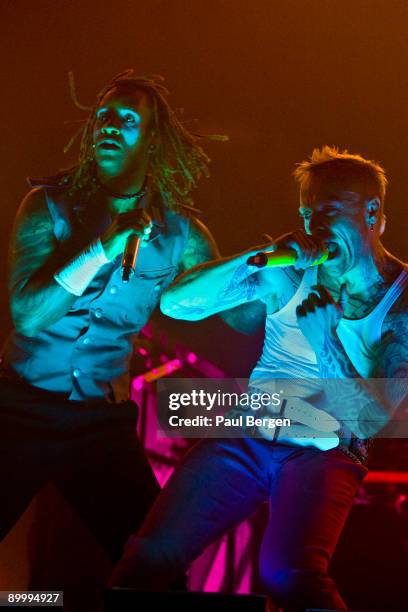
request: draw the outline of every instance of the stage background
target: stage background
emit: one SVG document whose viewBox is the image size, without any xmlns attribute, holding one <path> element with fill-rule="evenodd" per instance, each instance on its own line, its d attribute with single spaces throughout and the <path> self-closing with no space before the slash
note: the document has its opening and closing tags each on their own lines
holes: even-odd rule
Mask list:
<svg viewBox="0 0 408 612">
<path fill-rule="evenodd" d="M 27 189 L 24 177 L 50 174 L 74 161 L 76 149 L 66 156 L 61 151 L 77 126 L 71 122 L 85 117 L 70 101 L 67 72 L 74 71 L 80 102 L 90 105 L 105 82 L 122 70 L 133 66 L 138 74 L 155 73 L 164 74 L 174 108 L 183 108 L 185 121 L 199 120 L 193 127 L 204 132 L 229 134 L 229 143 L 212 143 L 207 149 L 213 161 L 210 180 L 203 180 L 194 198 L 225 256 L 261 242 L 263 232 L 274 236 L 297 226 L 298 193 L 291 176 L 295 163 L 307 157 L 315 146 L 334 144 L 382 162 L 389 173 L 390 184 L 387 202 L 388 228 L 383 242 L 400 258 L 406 258 L 406 188 L 408 136 L 408 3 L 404 0 L 237 0 L 156 0 L 101 2 L 94 0 L 3 0 L 1 4 L 1 139 L 0 156 L 2 172 L 0 241 L 2 338 L 7 334 L 8 325 L 5 284 L 5 262 L 8 236 L 18 204 Z M 245 376 L 256 358 L 253 341 L 228 331 L 225 325 L 213 320 L 198 324 L 166 322 L 178 335 L 185 333 L 200 351 L 232 373 Z"/>
<path fill-rule="evenodd" d="M 76 147 L 66 156 L 62 151 L 83 115 L 74 105 L 69 94 L 67 71 L 74 71 L 80 101 L 88 106 L 108 79 L 131 66 L 138 74 L 155 73 L 164 75 L 171 93 L 170 102 L 174 108 L 184 109 L 183 119 L 203 133 L 225 133 L 231 137 L 228 143 L 211 143 L 207 149 L 212 161 L 211 178 L 201 182 L 194 199 L 225 256 L 262 242 L 264 232 L 274 236 L 299 226 L 297 189 L 291 176 L 295 163 L 305 159 L 317 145 L 333 144 L 382 162 L 390 179 L 386 208 L 388 224 L 383 243 L 397 256 L 406 260 L 408 136 L 408 3 L 404 0 L 155 0 L 100 2 L 93 0 L 2 0 L 0 8 L 1 37 L 0 72 L 1 137 L 0 310 L 1 319 L 0 340 L 5 338 L 10 327 L 5 284 L 7 241 L 18 204 L 27 190 L 24 177 L 49 175 L 75 161 Z M 236 333 L 215 317 L 205 322 L 190 324 L 156 317 L 165 332 L 232 376 L 247 376 L 261 348 L 262 333 L 250 338 Z M 22 585 L 30 572 L 20 561 L 27 553 L 27 542 L 13 532 L 1 550 L 0 558 L 8 563 L 1 575 L 7 584 L 8 574 Z M 22 520 L 21 534 L 31 533 L 35 512 Z"/>
</svg>

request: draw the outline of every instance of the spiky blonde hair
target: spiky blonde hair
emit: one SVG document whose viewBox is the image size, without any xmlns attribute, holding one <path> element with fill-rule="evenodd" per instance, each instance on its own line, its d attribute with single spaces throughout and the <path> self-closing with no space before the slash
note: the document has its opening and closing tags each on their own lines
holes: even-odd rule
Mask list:
<svg viewBox="0 0 408 612">
<path fill-rule="evenodd" d="M 336 147 L 327 145 L 320 148 L 315 148 L 309 159 L 298 164 L 293 174 L 300 187 L 302 193 L 311 193 L 322 180 L 334 180 L 346 183 L 352 181 L 361 187 L 367 197 L 379 197 L 383 204 L 386 192 L 387 180 L 384 168 L 376 162 L 367 159 L 357 154 L 351 154 L 346 150 L 341 151 Z"/>
</svg>

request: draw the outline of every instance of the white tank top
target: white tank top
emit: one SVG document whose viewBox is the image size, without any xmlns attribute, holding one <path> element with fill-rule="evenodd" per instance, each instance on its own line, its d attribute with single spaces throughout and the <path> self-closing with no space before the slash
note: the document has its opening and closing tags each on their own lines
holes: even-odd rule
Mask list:
<svg viewBox="0 0 408 612">
<path fill-rule="evenodd" d="M 317 267 L 311 267 L 306 270 L 297 291 L 288 303 L 278 311 L 266 316 L 265 337 L 262 354 L 250 377 L 251 383 L 255 385 L 255 380 L 270 378 L 320 378 L 319 370 L 315 353 L 298 326 L 296 316 L 296 307 L 305 299 L 311 291 L 311 286 L 317 284 Z M 360 319 L 352 319 L 342 318 L 337 329 L 337 333 L 349 358 L 357 372 L 364 378 L 371 377 L 376 358 L 376 353 L 381 337 L 381 332 L 384 319 L 393 304 L 403 291 L 408 282 L 408 270 L 404 269 L 397 278 L 382 299 L 368 315 Z"/>
</svg>

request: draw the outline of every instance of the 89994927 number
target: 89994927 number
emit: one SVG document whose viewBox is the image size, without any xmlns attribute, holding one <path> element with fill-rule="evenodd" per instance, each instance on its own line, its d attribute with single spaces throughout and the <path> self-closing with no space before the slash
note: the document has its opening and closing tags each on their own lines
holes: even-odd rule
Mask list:
<svg viewBox="0 0 408 612">
<path fill-rule="evenodd" d="M 63 591 L 57 591 L 52 592 L 46 591 L 0 591 L 0 607 L 8 606 L 9 607 L 30 606 L 34 607 L 43 606 L 63 607 Z"/>
</svg>

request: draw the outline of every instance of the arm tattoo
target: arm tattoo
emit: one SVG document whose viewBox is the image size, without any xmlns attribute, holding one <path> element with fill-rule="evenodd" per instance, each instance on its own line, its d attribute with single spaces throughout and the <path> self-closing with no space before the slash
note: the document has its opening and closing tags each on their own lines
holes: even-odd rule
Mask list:
<svg viewBox="0 0 408 612">
<path fill-rule="evenodd" d="M 245 301 L 253 301 L 256 297 L 257 291 L 259 286 L 259 282 L 256 275 L 248 276 L 248 266 L 245 264 L 241 264 L 235 271 L 226 287 L 219 291 L 217 298 L 217 304 L 226 304 L 235 302 L 239 298 Z"/>
<path fill-rule="evenodd" d="M 353 366 L 344 349 L 338 337 L 326 336 L 321 350 L 317 356 L 317 361 L 322 378 L 353 378 L 358 377 L 358 374 Z"/>
<path fill-rule="evenodd" d="M 188 285 L 200 277 L 204 270 L 216 266 L 220 256 L 217 246 L 211 235 L 204 226 L 195 221 L 191 223 L 189 238 L 180 263 L 180 267 L 183 272 L 174 283 L 175 287 L 180 286 L 180 282 L 185 282 L 187 296 L 183 301 L 178 297 L 174 303 L 170 293 L 166 294 L 168 305 L 163 312 L 179 316 L 186 315 L 193 318 L 199 318 L 209 314 L 209 304 L 211 304 L 211 310 L 223 310 L 231 306 L 237 306 L 237 302 L 246 302 L 255 300 L 259 282 L 253 277 L 249 279 L 249 267 L 245 264 L 240 265 L 234 270 L 229 269 L 227 277 L 219 277 L 214 287 L 211 281 L 202 280 L 198 293 L 203 293 L 202 297 L 192 291 L 188 292 Z M 227 314 L 226 319 L 229 324 L 234 320 L 233 316 L 229 319 Z M 233 323 L 232 327 L 239 327 Z"/>
<path fill-rule="evenodd" d="M 245 263 L 236 269 L 230 281 L 227 286 L 221 289 L 211 302 L 213 308 L 219 309 L 227 307 L 232 304 L 236 304 L 237 300 L 244 303 L 255 299 L 258 283 L 256 279 L 252 277 L 248 278 L 248 266 Z M 179 316 L 183 311 L 191 317 L 208 314 L 208 304 L 201 305 L 202 299 L 189 296 L 186 305 L 181 300 L 172 306 L 177 312 Z M 207 297 L 211 292 L 211 288 L 208 288 Z"/>
<path fill-rule="evenodd" d="M 208 230 L 204 226 L 200 227 L 195 223 L 190 223 L 190 231 L 187 243 L 180 262 L 180 272 L 183 272 L 197 265 L 219 258 L 220 255 L 215 242 Z"/>
<path fill-rule="evenodd" d="M 395 316 L 392 322 L 392 329 L 385 334 L 381 348 L 381 352 L 378 356 L 376 369 L 374 375 L 379 378 L 383 379 L 383 386 L 385 394 L 391 406 L 397 408 L 398 406 L 407 395 L 408 387 L 408 322 L 405 313 L 401 315 Z"/>
<path fill-rule="evenodd" d="M 38 270 L 47 260 L 55 247 L 55 241 L 53 233 L 53 225 L 47 213 L 43 212 L 38 212 L 29 218 L 23 219 L 15 231 L 9 254 L 9 276 L 11 288 L 15 286 L 19 283 L 27 281 L 34 271 Z"/>
<path fill-rule="evenodd" d="M 370 388 L 354 367 L 346 353 L 343 346 L 338 338 L 330 336 L 325 339 L 322 349 L 317 356 L 317 360 L 321 376 L 327 381 L 325 386 L 331 411 L 349 429 L 360 438 L 366 438 L 375 434 L 386 424 L 388 418 L 383 402 L 374 389 Z"/>
</svg>

